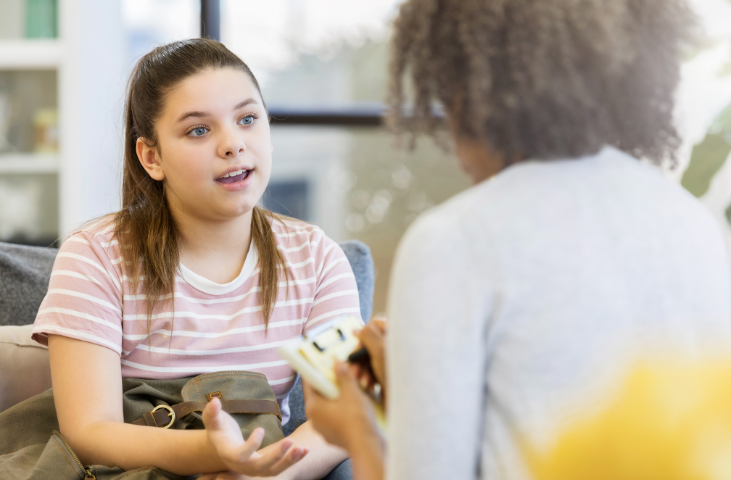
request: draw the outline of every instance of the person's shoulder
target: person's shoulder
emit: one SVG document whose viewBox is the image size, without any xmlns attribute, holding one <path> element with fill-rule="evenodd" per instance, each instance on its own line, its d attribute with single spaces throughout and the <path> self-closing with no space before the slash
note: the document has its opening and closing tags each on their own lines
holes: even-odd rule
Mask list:
<svg viewBox="0 0 731 480">
<path fill-rule="evenodd" d="M 72 252 L 86 254 L 85 256 L 105 256 L 114 259 L 118 257 L 120 251 L 116 237 L 116 233 L 114 220 L 112 216 L 106 216 L 83 225 L 76 230 L 63 241 L 60 248 L 60 252 Z"/>
<path fill-rule="evenodd" d="M 461 192 L 448 200 L 424 212 L 409 225 L 400 242 L 398 250 L 403 255 L 415 256 L 425 258 L 437 258 L 457 252 L 465 253 L 465 248 L 469 248 L 470 223 L 474 221 L 474 208 L 481 203 L 479 199 L 482 195 L 482 184 Z"/>
<path fill-rule="evenodd" d="M 273 215 L 271 225 L 272 230 L 276 243 L 284 248 L 288 248 L 295 244 L 299 246 L 303 242 L 311 242 L 323 236 L 324 232 L 317 226 L 298 219 L 277 215 Z"/>
<path fill-rule="evenodd" d="M 490 207 L 485 204 L 484 197 L 489 194 L 491 179 L 458 193 L 442 203 L 425 211 L 414 220 L 407 230 L 406 234 L 413 236 L 452 235 L 463 231 L 464 227 L 474 218 L 475 211 Z"/>
</svg>

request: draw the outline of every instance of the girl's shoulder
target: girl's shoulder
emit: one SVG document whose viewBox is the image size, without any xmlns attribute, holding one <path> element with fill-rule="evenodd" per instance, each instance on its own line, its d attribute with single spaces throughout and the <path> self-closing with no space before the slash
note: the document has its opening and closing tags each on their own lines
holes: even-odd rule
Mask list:
<svg viewBox="0 0 731 480">
<path fill-rule="evenodd" d="M 113 216 L 109 215 L 88 222 L 77 229 L 70 235 L 63 240 L 60 249 L 61 252 L 68 252 L 73 251 L 79 253 L 85 253 L 85 256 L 103 257 L 107 257 L 113 260 L 120 256 L 120 251 L 116 235 L 115 224 Z"/>
<path fill-rule="evenodd" d="M 271 227 L 277 244 L 286 248 L 293 246 L 290 244 L 299 244 L 303 241 L 312 241 L 321 237 L 326 237 L 321 228 L 317 226 L 304 221 L 284 216 L 276 215 L 272 217 Z"/>
<path fill-rule="evenodd" d="M 326 235 L 320 227 L 303 221 L 287 217 L 278 216 L 274 216 L 272 220 L 272 229 L 278 249 L 291 261 L 303 261 L 303 256 L 309 255 L 321 261 L 321 257 L 326 256 L 333 248 L 336 243 Z"/>
</svg>

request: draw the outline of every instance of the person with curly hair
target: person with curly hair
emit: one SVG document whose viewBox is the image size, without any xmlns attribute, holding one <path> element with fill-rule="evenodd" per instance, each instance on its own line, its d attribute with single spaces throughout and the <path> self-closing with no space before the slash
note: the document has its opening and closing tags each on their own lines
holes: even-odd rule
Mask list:
<svg viewBox="0 0 731 480">
<path fill-rule="evenodd" d="M 394 24 L 390 87 L 391 125 L 398 134 L 426 133 L 450 143 L 474 186 L 421 216 L 407 231 L 396 254 L 390 285 L 387 328 L 367 327 L 360 338 L 373 357 L 373 373 L 386 392 L 388 425 L 385 443 L 374 425 L 372 408 L 359 388 L 359 370 L 338 365 L 341 398 L 330 402 L 307 386 L 307 415 L 325 438 L 351 452 L 356 479 L 530 479 L 525 450 L 542 452 L 571 421 L 600 407 L 605 397 L 643 357 L 667 351 L 680 358 L 727 349 L 731 339 L 731 275 L 727 247 L 718 224 L 696 199 L 664 176 L 659 166 L 674 166 L 680 138 L 673 124 L 674 96 L 679 80 L 680 56 L 692 39 L 694 16 L 683 0 L 406 0 Z"/>
</svg>

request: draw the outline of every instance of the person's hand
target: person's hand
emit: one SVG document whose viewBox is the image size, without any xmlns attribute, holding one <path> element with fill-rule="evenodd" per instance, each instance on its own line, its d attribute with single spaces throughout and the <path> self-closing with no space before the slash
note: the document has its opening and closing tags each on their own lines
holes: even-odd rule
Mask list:
<svg viewBox="0 0 731 480">
<path fill-rule="evenodd" d="M 219 475 L 207 478 L 245 478 L 249 476 L 259 477 L 277 475 L 302 459 L 309 452 L 306 448 L 294 446 L 292 440 L 286 438 L 261 449 L 257 451 L 264 437 L 264 429 L 256 428 L 245 442 L 240 429 L 234 418 L 222 410 L 220 400 L 213 398 L 205 408 L 202 415 L 209 441 L 218 455 L 229 471 L 210 475 Z M 237 473 L 244 476 L 236 476 Z"/>
<path fill-rule="evenodd" d="M 328 443 L 338 446 L 352 453 L 354 441 L 360 438 L 372 435 L 378 436 L 373 405 L 368 397 L 359 386 L 353 366 L 350 370 L 345 364 L 337 363 L 335 367 L 335 372 L 340 391 L 339 399 L 330 400 L 322 396 L 316 391 L 303 379 L 302 383 L 305 403 L 305 411 L 307 418 Z"/>
<path fill-rule="evenodd" d="M 386 319 L 373 317 L 368 325 L 357 334 L 361 344 L 368 351 L 370 358 L 370 371 L 359 367 L 356 370 L 356 376 L 367 384 L 366 386 L 370 391 L 373 387 L 374 383 L 380 384 L 382 397 L 385 401 L 385 395 L 387 388 L 386 367 L 385 350 L 384 346 L 386 331 Z"/>
</svg>

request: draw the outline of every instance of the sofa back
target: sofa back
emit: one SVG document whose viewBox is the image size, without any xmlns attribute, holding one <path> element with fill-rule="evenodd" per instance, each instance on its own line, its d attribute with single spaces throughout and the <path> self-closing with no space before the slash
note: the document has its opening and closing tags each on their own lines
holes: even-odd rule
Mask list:
<svg viewBox="0 0 731 480">
<path fill-rule="evenodd" d="M 41 303 L 46 293 L 53 263 L 58 250 L 53 248 L 45 248 L 16 245 L 0 242 L 0 325 L 24 325 L 33 323 Z"/>
<path fill-rule="evenodd" d="M 59 250 L 53 248 L 31 247 L 0 242 L 0 325 L 25 325 L 33 323 L 41 303 L 46 293 L 54 260 Z M 360 241 L 350 240 L 340 244 L 354 271 L 360 299 L 361 316 L 366 322 L 371 318 L 374 288 L 374 266 L 369 248 Z"/>
</svg>

